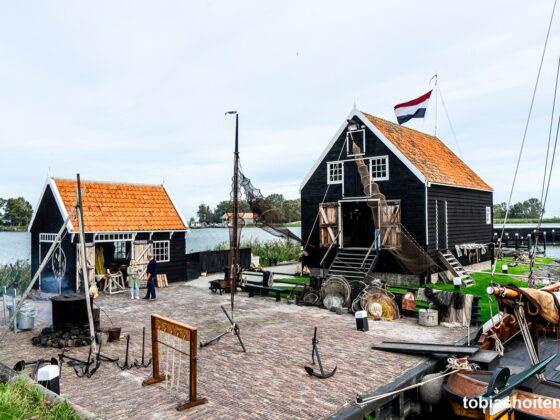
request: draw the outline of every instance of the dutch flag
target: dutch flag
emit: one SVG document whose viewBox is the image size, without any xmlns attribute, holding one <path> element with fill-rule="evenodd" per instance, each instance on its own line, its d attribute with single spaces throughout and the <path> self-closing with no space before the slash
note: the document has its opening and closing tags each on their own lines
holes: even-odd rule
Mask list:
<svg viewBox="0 0 560 420">
<path fill-rule="evenodd" d="M 394 107 L 395 113 L 399 124 L 403 124 L 413 118 L 424 118 L 426 110 L 432 91 L 431 89 L 429 92 L 417 98 L 407 102 L 399 104 Z"/>
</svg>

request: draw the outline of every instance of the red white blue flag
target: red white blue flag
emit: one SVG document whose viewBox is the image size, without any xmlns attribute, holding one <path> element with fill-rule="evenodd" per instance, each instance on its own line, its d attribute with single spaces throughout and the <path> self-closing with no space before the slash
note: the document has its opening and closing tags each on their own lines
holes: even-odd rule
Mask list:
<svg viewBox="0 0 560 420">
<path fill-rule="evenodd" d="M 426 110 L 432 91 L 431 89 L 429 92 L 417 98 L 407 102 L 399 104 L 394 107 L 395 113 L 399 124 L 405 123 L 413 118 L 424 118 Z"/>
</svg>

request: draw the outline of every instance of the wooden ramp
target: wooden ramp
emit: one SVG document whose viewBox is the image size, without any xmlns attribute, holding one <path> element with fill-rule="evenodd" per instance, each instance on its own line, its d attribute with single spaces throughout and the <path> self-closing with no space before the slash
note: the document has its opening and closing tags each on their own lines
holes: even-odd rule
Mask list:
<svg viewBox="0 0 560 420">
<path fill-rule="evenodd" d="M 454 277 L 460 277 L 463 284 L 467 287 L 469 287 L 475 284 L 475 282 L 469 274 L 461 264 L 448 249 L 444 251 L 438 251 L 438 257 L 444 264 Z"/>
</svg>

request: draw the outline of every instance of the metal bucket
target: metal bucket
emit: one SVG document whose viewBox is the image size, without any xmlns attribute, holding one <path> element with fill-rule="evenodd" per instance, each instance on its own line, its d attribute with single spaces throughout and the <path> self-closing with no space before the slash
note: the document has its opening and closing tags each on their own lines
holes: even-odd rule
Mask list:
<svg viewBox="0 0 560 420">
<path fill-rule="evenodd" d="M 105 331 L 97 331 L 96 334 L 96 339 L 98 343 L 102 344 L 106 344 L 108 341 L 109 336 L 107 332 Z"/>
<path fill-rule="evenodd" d="M 111 342 L 120 340 L 121 330 L 121 328 L 119 327 L 113 327 L 108 329 L 109 341 Z"/>
<path fill-rule="evenodd" d="M 418 322 L 420 325 L 427 326 L 438 326 L 438 311 L 434 309 L 419 309 L 418 314 Z"/>
<path fill-rule="evenodd" d="M 17 328 L 19 330 L 30 330 L 34 328 L 34 324 L 37 311 L 34 305 L 26 303 L 24 303 L 20 309 L 15 319 Z M 8 313 L 8 319 L 13 315 L 14 307 L 11 305 L 7 305 Z"/>
</svg>

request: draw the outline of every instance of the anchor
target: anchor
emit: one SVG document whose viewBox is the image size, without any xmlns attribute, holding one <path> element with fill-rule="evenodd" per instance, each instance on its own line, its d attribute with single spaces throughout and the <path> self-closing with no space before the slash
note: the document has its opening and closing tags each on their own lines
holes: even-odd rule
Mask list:
<svg viewBox="0 0 560 420">
<path fill-rule="evenodd" d="M 237 337 L 242 348 L 245 353 L 246 351 L 245 347 L 240 335 L 240 329 L 236 322 L 235 324 L 232 319 L 227 312 L 224 306 L 220 306 L 224 313 L 228 319 L 231 325 L 226 331 L 206 342 L 200 344 L 200 349 L 209 345 L 215 344 L 224 336 L 230 332 L 233 332 Z"/>
<path fill-rule="evenodd" d="M 147 363 L 145 363 L 145 327 L 143 327 L 143 331 L 142 350 L 142 356 L 141 363 L 139 363 L 135 358 L 134 366 L 137 368 L 141 368 L 141 367 L 145 368 L 149 366 L 152 362 L 152 358 L 151 357 Z"/>
<path fill-rule="evenodd" d="M 317 377 L 321 379 L 325 379 L 330 377 L 334 375 L 337 369 L 337 365 L 331 373 L 325 373 L 322 365 L 317 346 L 318 342 L 317 337 L 317 327 L 315 327 L 314 332 L 314 336 L 312 340 L 313 349 L 312 350 L 312 364 L 315 365 L 315 356 L 316 356 L 320 371 L 320 373 L 314 372 L 313 368 L 308 366 L 304 366 L 305 370 L 309 375 Z"/>
<path fill-rule="evenodd" d="M 127 338 L 126 347 L 125 360 L 123 365 L 122 366 L 117 362 L 116 361 L 117 367 L 118 367 L 122 370 L 127 370 L 132 368 L 136 366 L 135 364 L 130 364 L 130 366 L 128 361 L 129 357 L 129 348 L 130 334 L 127 334 L 126 340 Z"/>
</svg>

